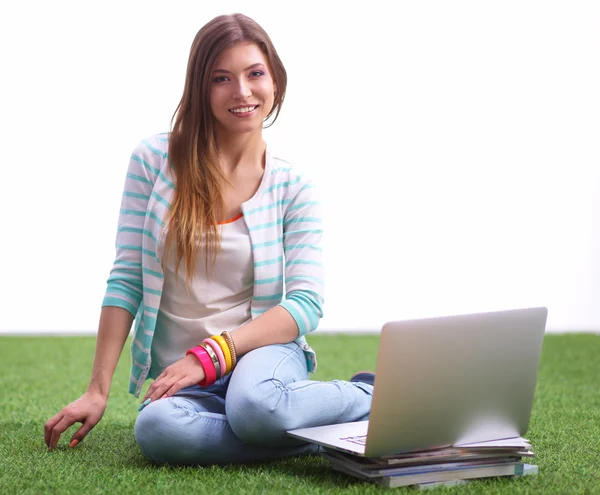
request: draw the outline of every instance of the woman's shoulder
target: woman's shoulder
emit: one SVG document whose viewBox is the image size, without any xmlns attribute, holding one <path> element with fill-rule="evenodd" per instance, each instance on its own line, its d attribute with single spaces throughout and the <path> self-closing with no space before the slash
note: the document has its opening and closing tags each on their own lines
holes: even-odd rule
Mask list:
<svg viewBox="0 0 600 495">
<path fill-rule="evenodd" d="M 154 134 L 141 139 L 137 144 L 134 152 L 140 153 L 144 155 L 153 155 L 160 158 L 166 158 L 168 154 L 168 143 L 169 133 L 165 132 L 164 133 Z"/>
<path fill-rule="evenodd" d="M 270 157 L 271 161 L 270 172 L 271 183 L 280 184 L 287 186 L 300 185 L 300 187 L 308 183 L 312 183 L 313 181 L 307 168 L 300 164 L 291 162 L 274 153 Z"/>
<path fill-rule="evenodd" d="M 306 166 L 287 161 L 277 154 L 273 153 L 270 157 L 270 168 L 268 180 L 264 187 L 264 194 L 260 197 L 264 202 L 273 201 L 279 201 L 285 205 L 298 203 L 307 204 L 312 204 L 319 201 L 319 192 L 316 187 L 316 184 L 312 175 Z"/>
</svg>

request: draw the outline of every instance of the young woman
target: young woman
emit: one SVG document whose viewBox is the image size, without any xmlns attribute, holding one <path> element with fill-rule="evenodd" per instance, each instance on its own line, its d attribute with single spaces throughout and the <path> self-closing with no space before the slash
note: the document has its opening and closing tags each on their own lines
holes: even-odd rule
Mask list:
<svg viewBox="0 0 600 495">
<path fill-rule="evenodd" d="M 135 436 L 143 454 L 159 464 L 205 464 L 255 461 L 317 452 L 318 448 L 292 439 L 285 432 L 290 429 L 367 419 L 370 410 L 373 376 L 361 374 L 348 381 L 317 382 L 308 379 L 316 367 L 315 354 L 303 336 L 316 328 L 322 315 L 323 285 L 321 210 L 314 184 L 289 164 L 269 153 L 262 136 L 263 123 L 279 114 L 286 92 L 287 74 L 268 35 L 256 22 L 240 14 L 215 17 L 198 32 L 191 48 L 184 92 L 176 111 L 171 132 L 143 140 L 132 153 L 122 200 L 116 244 L 117 251 L 101 312 L 92 376 L 86 393 L 47 422 L 44 437 L 50 451 L 56 447 L 61 434 L 75 422 L 83 423 L 70 440 L 73 448 L 100 420 L 106 408 L 110 384 L 121 351 L 135 317 L 129 392 L 138 397 L 146 378 L 155 379 L 144 396 L 145 405 L 135 423 Z"/>
</svg>

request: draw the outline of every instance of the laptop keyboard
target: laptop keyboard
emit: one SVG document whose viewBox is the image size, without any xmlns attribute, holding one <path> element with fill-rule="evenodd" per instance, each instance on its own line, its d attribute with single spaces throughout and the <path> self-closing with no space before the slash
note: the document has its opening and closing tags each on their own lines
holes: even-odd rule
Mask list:
<svg viewBox="0 0 600 495">
<path fill-rule="evenodd" d="M 358 435 L 360 436 L 342 437 L 341 436 L 340 440 L 343 440 L 360 445 L 366 445 L 366 435 Z"/>
</svg>

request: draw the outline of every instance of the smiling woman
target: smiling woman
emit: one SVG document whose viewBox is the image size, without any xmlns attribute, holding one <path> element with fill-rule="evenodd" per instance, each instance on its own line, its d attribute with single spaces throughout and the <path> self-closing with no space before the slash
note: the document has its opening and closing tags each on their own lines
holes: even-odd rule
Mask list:
<svg viewBox="0 0 600 495">
<path fill-rule="evenodd" d="M 256 128 L 255 119 L 266 120 L 272 108 L 277 90 L 276 85 L 267 67 L 268 63 L 264 55 L 257 45 L 253 43 L 241 43 L 224 51 L 219 57 L 216 63 L 217 69 L 212 71 L 213 79 L 210 95 L 211 110 L 217 124 L 217 132 L 223 133 L 230 132 L 249 132 Z M 259 61 L 244 68 L 240 68 L 252 61 Z M 230 69 L 219 68 L 225 67 Z"/>
<path fill-rule="evenodd" d="M 138 398 L 145 380 L 154 378 L 144 397 L 135 427 L 136 441 L 144 454 L 158 464 L 209 464 L 254 461 L 318 452 L 318 447 L 287 437 L 290 429 L 363 420 L 369 416 L 374 376 L 364 372 L 349 381 L 316 382 L 308 378 L 316 368 L 316 356 L 303 336 L 316 329 L 323 314 L 322 210 L 314 183 L 290 164 L 270 153 L 262 136 L 263 126 L 273 115 L 276 120 L 286 93 L 287 73 L 269 37 L 255 21 L 238 13 L 214 18 L 199 31 L 191 47 L 184 90 L 169 133 L 149 137 L 136 147 L 130 159 L 117 232 L 116 257 L 108 282 L 101 315 L 92 377 L 86 393 L 47 422 L 44 436 L 49 449 L 55 449 L 61 434 L 76 421 L 84 424 L 71 438 L 72 448 L 100 421 L 105 409 L 116 364 L 134 318 L 136 318 L 129 391 Z"/>
</svg>

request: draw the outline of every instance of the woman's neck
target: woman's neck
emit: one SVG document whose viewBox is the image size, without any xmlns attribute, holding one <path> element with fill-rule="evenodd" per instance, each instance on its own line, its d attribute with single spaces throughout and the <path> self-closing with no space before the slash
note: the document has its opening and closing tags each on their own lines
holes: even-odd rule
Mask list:
<svg viewBox="0 0 600 495">
<path fill-rule="evenodd" d="M 229 175 L 239 167 L 264 168 L 264 156 L 266 148 L 266 144 L 262 137 L 262 132 L 258 133 L 253 133 L 217 135 L 217 146 L 219 161 L 226 175 Z"/>
</svg>

